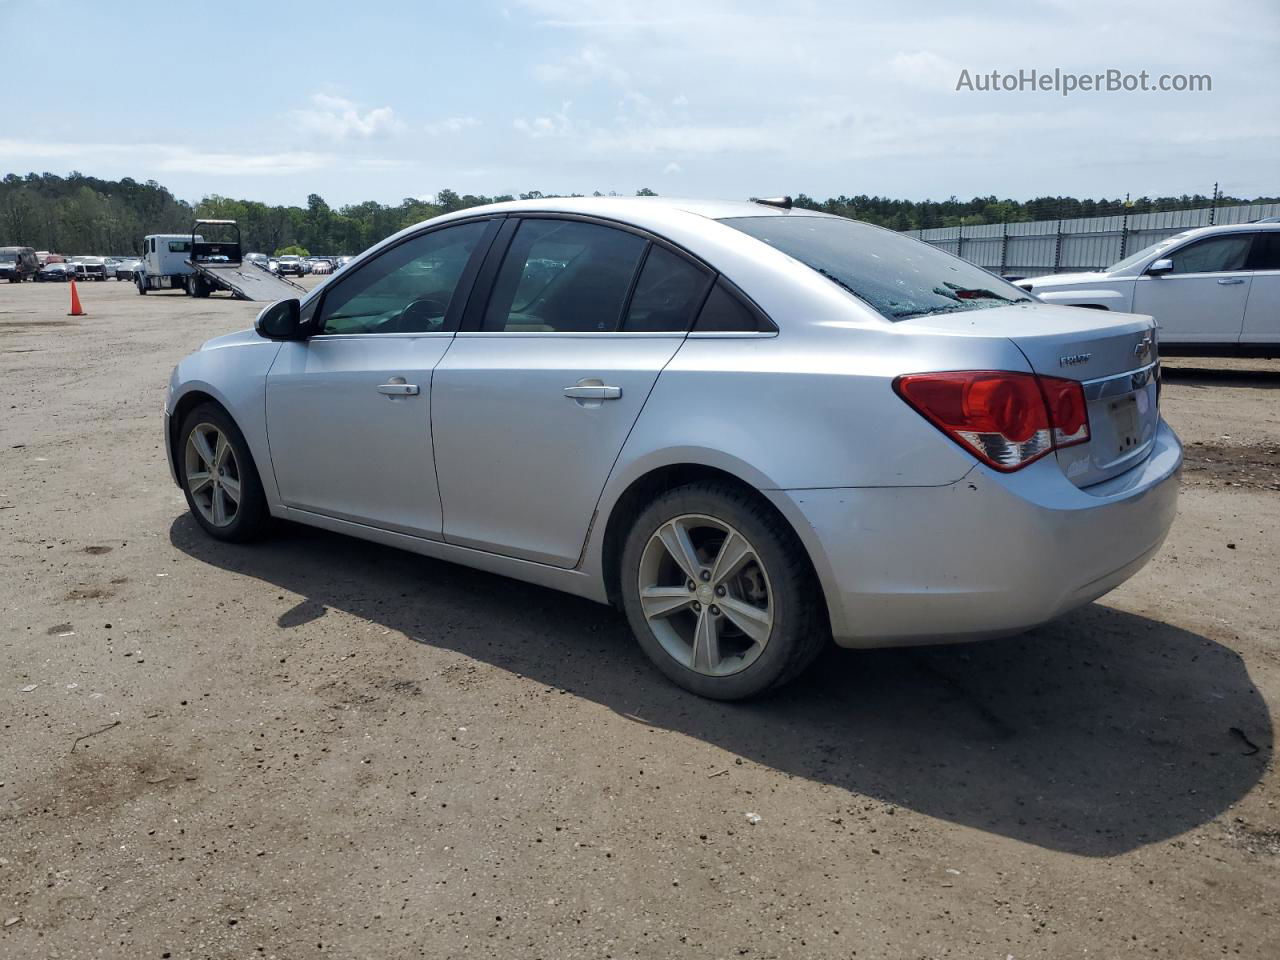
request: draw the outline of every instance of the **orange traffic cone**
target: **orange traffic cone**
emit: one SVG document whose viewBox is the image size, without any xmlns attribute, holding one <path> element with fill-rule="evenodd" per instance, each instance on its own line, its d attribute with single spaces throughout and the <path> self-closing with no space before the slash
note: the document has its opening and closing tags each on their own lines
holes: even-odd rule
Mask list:
<svg viewBox="0 0 1280 960">
<path fill-rule="evenodd" d="M 70 279 L 71 305 L 69 316 L 81 316 L 85 314 L 78 296 L 75 280 Z"/>
</svg>

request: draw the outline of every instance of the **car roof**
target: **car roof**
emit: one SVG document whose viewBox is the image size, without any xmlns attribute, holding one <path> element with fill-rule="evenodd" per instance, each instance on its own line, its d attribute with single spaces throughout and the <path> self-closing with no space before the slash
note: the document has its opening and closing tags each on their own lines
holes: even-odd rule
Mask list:
<svg viewBox="0 0 1280 960">
<path fill-rule="evenodd" d="M 1225 224 L 1185 229 L 1169 236 L 1183 236 L 1191 238 L 1196 238 L 1209 235 L 1239 232 L 1280 231 L 1280 223 L 1247 223 Z"/>
<path fill-rule="evenodd" d="M 468 208 L 450 216 L 462 216 L 489 213 L 517 213 L 521 212 L 572 213 L 595 215 L 623 220 L 644 219 L 674 210 L 716 220 L 737 217 L 778 216 L 807 216 L 828 217 L 832 215 L 800 208 L 787 209 L 749 200 L 736 200 L 654 197 L 611 197 L 546 197 L 503 202 Z"/>
</svg>

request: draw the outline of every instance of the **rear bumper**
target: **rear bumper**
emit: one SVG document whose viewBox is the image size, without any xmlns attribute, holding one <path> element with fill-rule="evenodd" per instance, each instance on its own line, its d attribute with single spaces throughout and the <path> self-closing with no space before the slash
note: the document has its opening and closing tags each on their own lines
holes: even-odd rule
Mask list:
<svg viewBox="0 0 1280 960">
<path fill-rule="evenodd" d="M 957 483 L 936 487 L 864 488 L 776 491 L 769 494 L 805 540 L 825 589 L 834 636 L 842 646 L 865 647 L 922 644 L 986 638 L 1021 632 L 1098 598 L 1136 573 L 1160 547 L 1175 517 L 1182 450 L 1176 434 L 1162 421 L 1150 456 L 1126 473 L 1085 490 L 1074 486 L 1050 457 L 1014 474 L 1002 475 L 979 465 Z"/>
</svg>

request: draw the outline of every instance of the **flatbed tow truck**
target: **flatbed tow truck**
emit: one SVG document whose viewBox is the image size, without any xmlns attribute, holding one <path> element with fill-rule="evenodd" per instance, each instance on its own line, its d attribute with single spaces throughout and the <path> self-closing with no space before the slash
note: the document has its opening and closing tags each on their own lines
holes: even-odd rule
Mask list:
<svg viewBox="0 0 1280 960">
<path fill-rule="evenodd" d="M 136 276 L 139 294 L 158 289 L 183 289 L 189 296 L 203 298 L 218 290 L 228 291 L 235 299 L 268 302 L 299 297 L 307 288 L 280 277 L 251 260 L 243 260 L 239 226 L 234 220 L 196 220 L 189 236 L 152 235 L 146 238 L 141 268 Z M 234 239 L 206 239 L 206 233 L 219 237 L 226 236 Z"/>
</svg>

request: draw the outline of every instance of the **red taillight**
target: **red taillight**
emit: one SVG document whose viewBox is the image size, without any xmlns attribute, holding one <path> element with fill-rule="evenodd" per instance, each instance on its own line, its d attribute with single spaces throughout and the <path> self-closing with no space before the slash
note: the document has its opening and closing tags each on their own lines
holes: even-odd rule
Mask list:
<svg viewBox="0 0 1280 960">
<path fill-rule="evenodd" d="M 1083 389 L 1079 382 L 1056 378 L 1040 377 L 1040 383 L 1044 393 L 1053 429 L 1054 446 L 1060 448 L 1089 441 L 1088 418 Z"/>
<path fill-rule="evenodd" d="M 996 470 L 1016 471 L 1058 448 L 1089 440 L 1088 416 L 1082 387 L 1079 382 L 1024 373 L 999 371 L 963 371 L 899 376 L 893 386 L 903 399 L 958 443 Z"/>
</svg>

